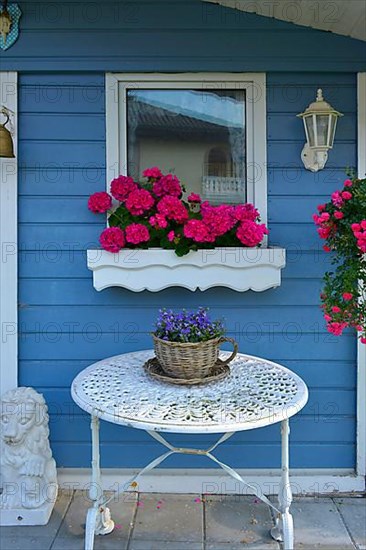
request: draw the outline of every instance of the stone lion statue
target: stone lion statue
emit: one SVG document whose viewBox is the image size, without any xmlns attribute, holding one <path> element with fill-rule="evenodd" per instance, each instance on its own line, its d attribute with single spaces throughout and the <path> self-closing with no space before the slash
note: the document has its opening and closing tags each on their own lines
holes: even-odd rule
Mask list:
<svg viewBox="0 0 366 550">
<path fill-rule="evenodd" d="M 0 508 L 5 509 L 23 508 L 28 509 L 36 509 L 47 503 L 54 502 L 57 495 L 57 482 L 56 465 L 49 445 L 48 410 L 43 396 L 30 387 L 20 387 L 5 393 L 1 398 L 0 437 L 0 468 L 2 493 L 0 497 Z"/>
</svg>

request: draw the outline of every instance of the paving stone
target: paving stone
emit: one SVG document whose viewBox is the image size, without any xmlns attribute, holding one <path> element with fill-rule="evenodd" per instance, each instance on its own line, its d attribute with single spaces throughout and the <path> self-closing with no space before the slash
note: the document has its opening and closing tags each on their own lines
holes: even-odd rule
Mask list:
<svg viewBox="0 0 366 550">
<path fill-rule="evenodd" d="M 350 533 L 353 540 L 356 544 L 357 550 L 366 550 L 366 498 L 344 498 L 342 499 L 334 499 L 337 506 L 342 516 L 347 528 Z"/>
<path fill-rule="evenodd" d="M 216 543 L 221 543 L 222 547 L 230 549 L 237 545 L 238 547 L 268 550 L 280 548 L 278 543 L 271 538 L 269 532 L 273 525 L 271 514 L 269 507 L 251 496 L 214 496 L 210 497 L 206 497 L 205 514 L 206 522 L 206 548 L 212 549 L 221 547 Z"/>
<path fill-rule="evenodd" d="M 135 541 L 130 544 L 129 550 L 203 550 L 203 543 L 187 542 L 165 541 L 146 541 L 142 540 L 140 541 Z"/>
<path fill-rule="evenodd" d="M 78 549 L 83 547 L 85 532 L 85 526 L 87 510 L 91 507 L 91 502 L 86 492 L 80 491 L 76 491 L 74 497 L 52 548 L 54 549 L 59 548 L 70 550 Z M 121 495 L 112 500 L 108 505 L 111 512 L 111 516 L 115 523 L 115 529 L 109 535 L 99 536 L 95 538 L 96 541 L 95 548 L 117 548 L 121 549 L 126 548 L 135 508 L 136 504 L 136 498 L 135 494 L 130 493 Z M 65 546 L 65 539 L 69 539 Z M 112 541 L 119 541 L 116 544 Z"/>
<path fill-rule="evenodd" d="M 28 537 L 50 537 L 53 539 L 59 529 L 68 508 L 73 495 L 73 491 L 59 491 L 57 499 L 49 521 L 47 525 L 39 526 L 29 526 L 21 525 L 17 526 L 1 527 L 0 532 L 1 542 L 4 537 L 9 538 Z M 1 550 L 4 550 L 4 547 L 0 546 Z"/>
<path fill-rule="evenodd" d="M 9 536 L 1 536 L 0 542 L 0 546 L 1 550 L 50 550 L 52 543 L 54 537 L 50 535 L 51 536 L 40 537 L 37 536 L 27 537 L 23 535 Z M 69 550 L 66 546 L 62 550 Z M 20 529 L 20 526 L 15 528 Z"/>
<path fill-rule="evenodd" d="M 196 495 L 141 494 L 138 504 L 134 527 L 131 540 L 135 543 L 135 541 L 149 541 L 149 545 L 154 541 L 178 541 L 187 543 L 192 542 L 202 542 L 203 516 L 203 507 L 201 502 L 195 502 L 199 497 Z"/>
<path fill-rule="evenodd" d="M 314 550 L 318 549 L 327 550 L 353 550 L 354 546 L 349 536 L 336 506 L 331 498 L 311 498 L 301 497 L 295 499 L 291 507 L 291 512 L 294 518 L 295 534 L 295 545 L 297 550 Z"/>
</svg>

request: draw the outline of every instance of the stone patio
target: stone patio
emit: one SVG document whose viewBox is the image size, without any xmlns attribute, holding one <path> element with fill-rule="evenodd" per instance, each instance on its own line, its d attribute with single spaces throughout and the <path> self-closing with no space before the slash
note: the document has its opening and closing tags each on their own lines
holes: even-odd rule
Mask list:
<svg viewBox="0 0 366 550">
<path fill-rule="evenodd" d="M 269 537 L 269 530 L 273 523 L 273 515 L 268 507 L 254 497 L 242 496 L 223 496 L 140 494 L 138 500 L 136 494 L 127 494 L 112 501 L 110 506 L 116 527 L 110 535 L 96 537 L 94 550 L 237 550 L 245 548 L 251 550 L 281 550 L 281 545 Z M 295 550 L 346 550 L 350 549 L 366 550 L 366 499 L 359 497 L 346 498 L 303 497 L 295 498 L 292 508 L 295 524 Z M 63 491 L 59 497 L 48 525 L 33 527 L 2 527 L 0 543 L 0 550 L 82 550 L 84 546 L 84 527 L 86 510 L 90 505 L 87 495 L 80 491 Z"/>
</svg>

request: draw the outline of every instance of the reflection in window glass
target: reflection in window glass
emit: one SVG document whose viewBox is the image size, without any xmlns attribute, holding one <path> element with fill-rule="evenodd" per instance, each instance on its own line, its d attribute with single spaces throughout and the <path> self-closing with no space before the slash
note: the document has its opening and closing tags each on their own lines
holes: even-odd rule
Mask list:
<svg viewBox="0 0 366 550">
<path fill-rule="evenodd" d="M 198 91 L 192 90 L 154 90 L 132 89 L 127 92 L 128 173 L 138 180 L 144 168 L 152 166 L 159 166 L 163 172 L 174 172 L 186 187 L 188 193 L 193 192 L 200 193 L 203 199 L 209 200 L 214 203 L 231 202 L 242 202 L 246 200 L 246 161 L 245 90 L 237 90 Z"/>
</svg>

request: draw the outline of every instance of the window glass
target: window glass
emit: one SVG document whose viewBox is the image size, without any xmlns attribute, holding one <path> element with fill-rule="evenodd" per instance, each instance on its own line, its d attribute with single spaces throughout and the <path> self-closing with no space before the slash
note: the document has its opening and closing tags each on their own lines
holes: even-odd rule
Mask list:
<svg viewBox="0 0 366 550">
<path fill-rule="evenodd" d="M 247 201 L 246 178 L 246 117 L 245 90 L 141 89 L 128 89 L 127 94 L 127 143 L 128 173 L 138 180 L 146 167 L 159 166 L 163 172 L 171 172 L 177 175 L 186 188 L 188 193 L 193 192 L 201 194 L 202 198 L 214 203 Z"/>
</svg>

